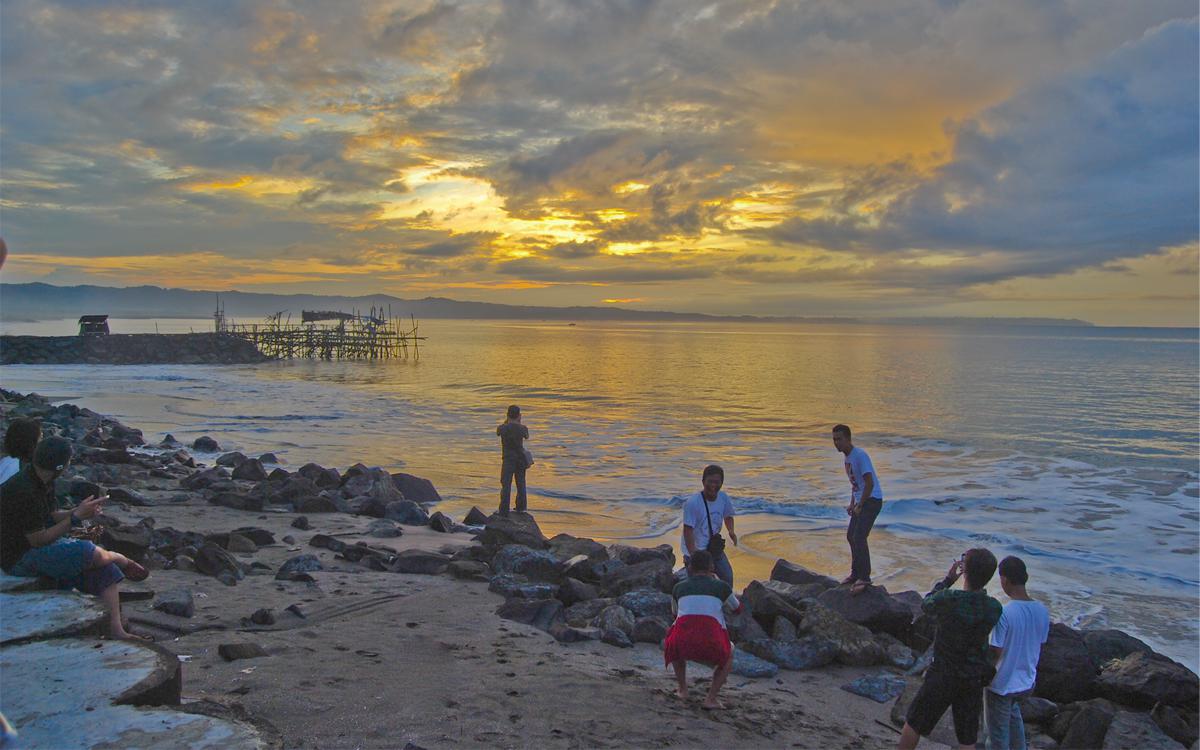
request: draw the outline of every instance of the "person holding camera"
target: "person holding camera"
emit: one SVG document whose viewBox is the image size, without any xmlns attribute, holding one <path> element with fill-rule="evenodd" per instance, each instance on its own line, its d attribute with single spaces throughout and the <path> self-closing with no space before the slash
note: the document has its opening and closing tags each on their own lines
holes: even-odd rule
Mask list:
<svg viewBox="0 0 1200 750">
<path fill-rule="evenodd" d="M 723 524 L 730 539 L 736 547 L 738 538 L 734 530 L 735 509 L 728 495 L 721 490 L 724 480 L 724 469 L 716 464 L 705 467 L 702 474 L 702 490 L 689 497 L 683 508 L 683 527 L 681 548 L 685 565 L 689 565 L 692 555 L 699 550 L 707 550 L 712 556 L 714 569 L 718 578 L 733 586 L 733 569 L 725 551 L 725 539 L 720 532 Z"/>
<path fill-rule="evenodd" d="M 515 478 L 517 489 L 516 512 L 527 512 L 526 472 L 532 464 L 532 454 L 524 445 L 523 441 L 529 438 L 528 428 L 522 423 L 522 414 L 518 405 L 510 405 L 507 410 L 505 421 L 496 428 L 496 434 L 500 437 L 502 450 L 500 515 L 509 515 L 512 484 Z"/>
<path fill-rule="evenodd" d="M 934 619 L 936 626 L 933 648 L 933 660 L 925 675 L 924 682 L 909 707 L 898 746 L 899 750 L 913 750 L 922 737 L 931 734 L 948 707 L 952 710 L 955 733 L 961 748 L 975 748 L 983 705 L 982 688 L 990 684 L 995 673 L 989 659 L 988 644 L 989 635 L 1003 613 L 1000 603 L 986 593 L 985 587 L 997 569 L 996 557 L 987 549 L 973 548 L 952 563 L 945 578 L 936 584 L 922 602 L 922 612 Z M 953 585 L 965 573 L 963 590 L 953 590 Z"/>
</svg>

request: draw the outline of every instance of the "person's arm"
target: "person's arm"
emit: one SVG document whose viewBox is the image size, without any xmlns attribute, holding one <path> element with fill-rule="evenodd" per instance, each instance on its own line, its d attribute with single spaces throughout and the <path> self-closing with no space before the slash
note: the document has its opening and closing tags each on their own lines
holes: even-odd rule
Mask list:
<svg viewBox="0 0 1200 750">
<path fill-rule="evenodd" d="M 738 543 L 738 537 L 734 530 L 734 516 L 727 516 L 724 520 L 724 524 L 728 531 L 730 539 L 736 547 Z"/>
<path fill-rule="evenodd" d="M 857 514 L 860 512 L 866 500 L 872 496 L 874 485 L 873 473 L 865 473 L 863 476 L 863 488 L 853 512 Z"/>
<path fill-rule="evenodd" d="M 953 562 L 950 567 L 945 578 L 935 584 L 933 588 L 924 598 L 922 602 L 922 609 L 924 613 L 936 614 L 942 601 L 946 599 L 942 592 L 952 587 L 961 575 L 963 564 L 961 559 Z"/>
<path fill-rule="evenodd" d="M 75 509 L 64 511 L 57 511 L 52 514 L 56 521 L 52 526 L 25 534 L 31 547 L 41 547 L 51 543 L 68 533 L 71 527 L 73 517 L 81 520 L 95 516 L 102 508 L 104 498 L 93 496 L 81 502 Z"/>
<path fill-rule="evenodd" d="M 689 557 L 696 552 L 694 531 L 693 527 L 685 524 L 683 528 L 683 535 L 685 546 Z"/>
<path fill-rule="evenodd" d="M 728 597 L 724 601 L 722 605 L 734 614 L 741 614 L 743 607 L 739 599 L 731 592 Z"/>
</svg>

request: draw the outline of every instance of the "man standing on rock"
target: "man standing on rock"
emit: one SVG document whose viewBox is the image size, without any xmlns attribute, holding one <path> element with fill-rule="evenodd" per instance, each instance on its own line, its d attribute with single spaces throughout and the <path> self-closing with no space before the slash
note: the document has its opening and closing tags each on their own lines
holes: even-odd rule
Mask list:
<svg viewBox="0 0 1200 750">
<path fill-rule="evenodd" d="M 1026 589 L 1028 574 L 1025 563 L 1019 557 L 1011 556 L 1000 561 L 998 569 L 1002 588 L 1010 599 L 989 638 L 992 656 L 998 659 L 996 675 L 985 692 L 988 744 L 989 750 L 1025 750 L 1027 746 L 1020 703 L 1034 688 L 1042 644 L 1048 639 L 1050 621 L 1046 607 L 1028 596 Z"/>
<path fill-rule="evenodd" d="M 832 429 L 832 438 L 836 449 L 844 455 L 844 468 L 851 485 L 851 499 L 846 511 L 850 518 L 847 533 L 852 559 L 851 574 L 841 582 L 851 585 L 851 594 L 862 593 L 871 583 L 871 562 L 867 538 L 882 507 L 883 497 L 878 478 L 868 454 L 863 449 L 853 446 L 851 438 L 851 430 L 847 425 L 839 424 Z"/>
<path fill-rule="evenodd" d="M 716 464 L 707 466 L 703 471 L 702 478 L 703 489 L 688 498 L 683 507 L 683 525 L 681 549 L 685 565 L 689 565 L 690 558 L 699 550 L 707 550 L 712 556 L 714 569 L 719 579 L 733 586 L 733 570 L 725 551 L 725 539 L 719 534 L 723 523 L 728 532 L 730 541 L 736 546 L 739 540 L 734 530 L 734 507 L 728 495 L 721 490 L 724 480 L 724 469 Z"/>
<path fill-rule="evenodd" d="M 955 733 L 962 750 L 975 749 L 982 709 L 981 689 L 992 678 L 987 649 L 989 633 L 1001 617 L 1002 609 L 998 601 L 987 595 L 985 587 L 995 572 L 997 564 L 994 555 L 986 549 L 976 548 L 966 551 L 962 558 L 952 563 L 944 580 L 937 583 L 921 604 L 923 612 L 933 618 L 936 624 L 932 661 L 921 687 L 908 709 L 906 719 L 898 745 L 899 750 L 914 750 L 922 736 L 929 736 L 949 707 L 952 711 Z M 963 590 L 953 590 L 953 585 L 965 571 L 965 584 Z"/>
<path fill-rule="evenodd" d="M 501 438 L 502 456 L 500 514 L 505 515 L 509 514 L 512 484 L 515 478 L 517 487 L 516 510 L 521 513 L 527 510 L 526 472 L 531 462 L 531 456 L 524 446 L 523 441 L 529 438 L 528 428 L 523 424 L 520 408 L 516 405 L 510 405 L 507 410 L 506 421 L 496 428 L 496 434 Z"/>
</svg>

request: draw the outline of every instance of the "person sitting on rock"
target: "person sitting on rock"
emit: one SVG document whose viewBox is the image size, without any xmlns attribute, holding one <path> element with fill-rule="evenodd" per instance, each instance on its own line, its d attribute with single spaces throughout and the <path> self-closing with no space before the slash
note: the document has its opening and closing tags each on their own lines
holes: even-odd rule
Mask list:
<svg viewBox="0 0 1200 750">
<path fill-rule="evenodd" d="M 0 485 L 20 471 L 23 466 L 32 462 L 34 451 L 41 437 L 41 428 L 39 423 L 35 420 L 27 418 L 17 418 L 10 423 L 4 437 L 4 458 L 0 458 Z"/>
<path fill-rule="evenodd" d="M 686 668 L 688 660 L 714 667 L 712 681 L 702 707 L 709 710 L 723 708 L 716 698 L 733 665 L 733 651 L 724 621 L 723 608 L 727 607 L 736 614 L 743 608 L 729 585 L 715 575 L 712 555 L 705 549 L 694 551 L 689 561 L 689 578 L 675 585 L 672 593 L 673 607 L 676 617 L 664 641 L 664 663 L 673 666 L 678 684 L 677 693 L 682 700 L 688 699 Z"/>
<path fill-rule="evenodd" d="M 982 711 L 982 688 L 992 677 L 988 660 L 988 639 L 993 626 L 999 621 L 1002 611 L 1000 603 L 986 593 L 985 587 L 997 569 L 996 558 L 988 549 L 974 548 L 952 563 L 944 580 L 938 582 L 922 602 L 922 611 L 933 618 L 936 624 L 932 661 L 921 687 L 909 707 L 898 746 L 899 750 L 911 750 L 917 746 L 921 736 L 929 736 L 947 709 L 951 707 L 956 737 L 963 750 L 975 748 Z M 964 590 L 953 590 L 952 586 L 965 571 Z"/>
<path fill-rule="evenodd" d="M 71 443 L 62 437 L 47 437 L 37 444 L 31 463 L 0 486 L 0 568 L 11 575 L 31 577 L 44 576 L 51 578 L 62 588 L 74 588 L 100 597 L 109 612 L 109 632 L 114 639 L 140 639 L 128 631 L 122 622 L 119 597 L 119 582 L 127 577 L 132 581 L 143 581 L 149 574 L 143 566 L 118 553 L 103 549 L 88 541 L 68 537 L 72 525 L 100 513 L 106 497 L 90 496 L 70 510 L 55 510 L 54 485 L 70 463 L 72 452 Z"/>
</svg>

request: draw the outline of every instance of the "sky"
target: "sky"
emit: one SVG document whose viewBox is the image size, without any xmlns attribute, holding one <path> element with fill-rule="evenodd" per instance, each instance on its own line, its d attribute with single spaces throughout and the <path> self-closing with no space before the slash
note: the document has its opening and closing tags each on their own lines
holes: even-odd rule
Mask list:
<svg viewBox="0 0 1200 750">
<path fill-rule="evenodd" d="M 53 2 L 7 0 L 0 7 L 0 231 L 10 247 L 2 281 L 350 295 L 376 293 L 537 305 L 590 305 L 727 314 L 822 316 L 1022 316 L 1078 318 L 1109 325 L 1199 325 L 1200 272 L 1200 58 L 1196 0 L 870 0 L 703 2 L 689 0 L 318 2 L 259 0 Z"/>
</svg>

